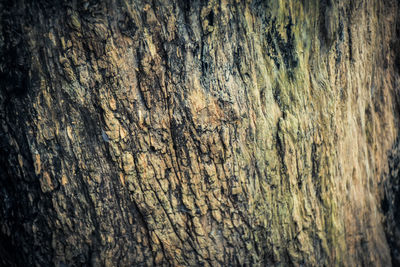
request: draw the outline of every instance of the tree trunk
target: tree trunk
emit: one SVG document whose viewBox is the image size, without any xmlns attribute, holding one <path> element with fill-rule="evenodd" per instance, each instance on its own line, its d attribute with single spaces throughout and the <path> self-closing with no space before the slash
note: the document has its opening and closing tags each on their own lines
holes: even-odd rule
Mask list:
<svg viewBox="0 0 400 267">
<path fill-rule="evenodd" d="M 397 140 L 399 129 L 400 18 L 397 1 L 368 0 L 244 1 L 234 0 L 186 1 L 161 0 L 55 1 L 2 0 L 0 4 L 0 252 L 1 264 L 11 266 L 149 266 L 162 265 L 185 266 L 289 266 L 387 266 L 399 264 L 400 236 L 399 146 Z"/>
</svg>

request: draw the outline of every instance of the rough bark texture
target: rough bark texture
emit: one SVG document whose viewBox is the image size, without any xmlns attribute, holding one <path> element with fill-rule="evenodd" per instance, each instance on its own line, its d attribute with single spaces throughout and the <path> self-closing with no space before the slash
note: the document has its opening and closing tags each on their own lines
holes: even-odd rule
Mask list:
<svg viewBox="0 0 400 267">
<path fill-rule="evenodd" d="M 399 177 L 400 146 L 396 143 L 399 127 L 399 87 L 400 55 L 398 2 L 377 0 L 233 1 L 224 0 L 198 1 L 137 0 L 91 1 L 19 1 L 0 2 L 0 259 L 4 266 L 116 266 L 153 265 L 210 266 L 226 265 L 387 266 L 400 263 L 400 200 Z"/>
</svg>

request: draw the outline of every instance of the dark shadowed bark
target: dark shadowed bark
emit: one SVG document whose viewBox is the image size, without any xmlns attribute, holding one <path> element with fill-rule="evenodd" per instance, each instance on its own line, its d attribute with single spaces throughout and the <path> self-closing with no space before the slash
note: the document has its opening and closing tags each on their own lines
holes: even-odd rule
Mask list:
<svg viewBox="0 0 400 267">
<path fill-rule="evenodd" d="M 398 157 L 400 44 L 398 2 L 377 0 L 235 1 L 110 0 L 104 1 L 2 1 L 0 8 L 0 263 L 9 266 L 265 266 L 387 266 L 399 264 L 400 202 Z"/>
</svg>

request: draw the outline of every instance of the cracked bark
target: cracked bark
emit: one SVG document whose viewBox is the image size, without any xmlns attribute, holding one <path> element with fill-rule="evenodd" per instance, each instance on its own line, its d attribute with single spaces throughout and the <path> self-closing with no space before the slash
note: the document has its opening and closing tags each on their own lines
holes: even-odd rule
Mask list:
<svg viewBox="0 0 400 267">
<path fill-rule="evenodd" d="M 386 266 L 399 264 L 398 156 L 399 102 L 399 40 L 398 3 L 394 1 L 269 1 L 148 1 L 110 0 L 99 3 L 92 1 L 0 1 L 0 200 L 0 256 L 2 266 L 78 266 L 231 265 L 272 266 L 361 265 Z"/>
</svg>

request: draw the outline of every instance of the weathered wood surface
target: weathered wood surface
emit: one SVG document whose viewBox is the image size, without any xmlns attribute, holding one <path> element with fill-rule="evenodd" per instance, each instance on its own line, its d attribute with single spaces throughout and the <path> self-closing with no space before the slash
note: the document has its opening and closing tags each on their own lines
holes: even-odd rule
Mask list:
<svg viewBox="0 0 400 267">
<path fill-rule="evenodd" d="M 166 1 L 112 0 L 104 1 L 1 1 L 0 46 L 0 253 L 2 264 L 24 266 L 133 266 L 137 265 L 212 266 L 226 265 L 384 266 L 399 263 L 399 230 L 398 147 L 396 143 L 399 126 L 399 15 L 397 2 L 376 0 L 338 1 Z"/>
</svg>

